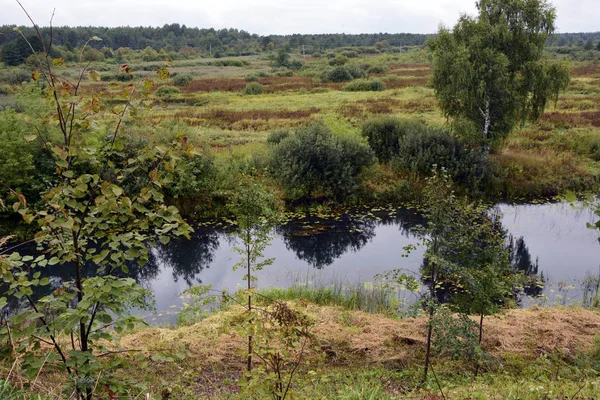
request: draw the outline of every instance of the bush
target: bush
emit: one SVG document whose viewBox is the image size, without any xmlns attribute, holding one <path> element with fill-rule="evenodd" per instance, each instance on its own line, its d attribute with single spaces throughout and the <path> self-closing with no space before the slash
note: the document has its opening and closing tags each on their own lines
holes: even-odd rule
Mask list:
<svg viewBox="0 0 600 400">
<path fill-rule="evenodd" d="M 212 202 L 212 198 L 213 191 L 216 186 L 217 174 L 217 169 L 214 162 L 214 158 L 210 154 L 203 152 L 204 153 L 193 156 L 184 155 L 177 163 L 177 172 L 172 182 L 168 184 L 166 191 L 171 200 L 178 208 L 183 215 L 188 216 L 192 216 L 200 212 L 208 204 Z"/>
<path fill-rule="evenodd" d="M 165 86 L 160 86 L 154 93 L 158 98 L 163 99 L 169 99 L 174 97 L 181 93 L 180 89 L 177 88 L 173 86 L 163 85 Z"/>
<path fill-rule="evenodd" d="M 244 78 L 245 81 L 248 82 L 258 82 L 259 78 L 257 75 L 246 75 Z"/>
<path fill-rule="evenodd" d="M 123 82 L 132 80 L 133 78 L 132 76 L 124 72 L 122 72 L 117 74 L 116 73 L 115 78 L 118 82 L 119 81 Z"/>
<path fill-rule="evenodd" d="M 371 79 L 373 80 L 365 79 L 360 79 L 351 82 L 345 85 L 342 89 L 344 91 L 381 91 L 385 90 L 385 84 L 381 80 L 377 79 Z"/>
<path fill-rule="evenodd" d="M 341 55 L 337 55 L 337 56 L 329 61 L 329 64 L 332 66 L 339 66 L 344 65 L 349 61 L 348 57 Z"/>
<path fill-rule="evenodd" d="M 357 65 L 353 64 L 347 64 L 349 65 L 345 65 L 345 67 L 348 71 L 352 77 L 354 79 L 365 78 L 366 76 L 364 70 Z"/>
<path fill-rule="evenodd" d="M 274 145 L 278 144 L 284 139 L 290 136 L 290 132 L 288 130 L 282 129 L 281 129 L 271 132 L 267 138 L 267 143 L 270 145 Z"/>
<path fill-rule="evenodd" d="M 251 82 L 247 84 L 243 90 L 244 95 L 257 95 L 262 94 L 264 90 L 263 85 L 257 82 Z"/>
<path fill-rule="evenodd" d="M 379 64 L 377 65 L 373 65 L 368 67 L 366 71 L 367 73 L 372 74 L 382 74 L 388 72 L 388 67 L 384 65 Z"/>
<path fill-rule="evenodd" d="M 386 162 L 391 160 L 395 156 L 399 155 L 399 139 L 408 132 L 415 131 L 420 132 L 423 128 L 422 124 L 409 121 L 404 121 L 393 117 L 386 116 L 384 117 L 379 117 L 368 120 L 363 126 L 362 130 L 362 134 L 367 140 L 372 149 L 381 162 Z"/>
<path fill-rule="evenodd" d="M 176 75 L 173 79 L 173 81 L 174 85 L 179 86 L 184 86 L 188 84 L 192 81 L 192 76 L 188 74 L 182 74 L 180 75 Z"/>
<path fill-rule="evenodd" d="M 445 168 L 454 182 L 474 190 L 482 191 L 491 184 L 494 178 L 493 164 L 489 161 L 487 153 L 479 149 L 471 149 L 465 146 L 460 140 L 451 136 L 445 129 L 428 127 L 423 126 L 420 130 L 416 129 L 400 137 L 398 155 L 393 160 L 393 165 L 398 168 L 405 169 L 411 172 L 426 175 L 430 173 L 433 165 Z"/>
<path fill-rule="evenodd" d="M 343 66 L 339 66 L 327 72 L 324 76 L 324 81 L 335 82 L 343 82 L 352 80 L 354 78 L 347 68 Z"/>
<path fill-rule="evenodd" d="M 273 147 L 270 164 L 272 173 L 281 183 L 289 199 L 294 200 L 308 199 L 313 196 L 322 196 L 342 200 L 356 192 L 361 182 L 361 174 L 364 168 L 374 163 L 374 155 L 370 148 L 364 143 L 356 138 L 334 136 L 330 129 L 321 123 L 317 123 L 297 129 L 295 134 L 282 139 L 278 145 Z"/>
<path fill-rule="evenodd" d="M 303 64 L 303 63 L 297 60 L 292 60 L 292 61 L 288 63 L 288 68 L 292 70 L 299 70 L 302 68 Z"/>
<path fill-rule="evenodd" d="M 23 82 L 29 82 L 31 79 L 31 73 L 23 70 L 11 69 L 13 70 L 7 70 L 0 73 L 0 82 L 11 85 L 19 85 Z"/>
</svg>

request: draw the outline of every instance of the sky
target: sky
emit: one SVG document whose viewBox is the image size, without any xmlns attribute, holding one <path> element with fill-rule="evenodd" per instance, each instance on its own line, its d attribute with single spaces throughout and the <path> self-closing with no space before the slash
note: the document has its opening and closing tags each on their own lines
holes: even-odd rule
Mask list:
<svg viewBox="0 0 600 400">
<path fill-rule="evenodd" d="M 461 13 L 476 14 L 475 0 L 244 0 L 170 0 L 20 0 L 38 26 L 47 26 L 55 8 L 53 26 L 161 26 L 165 24 L 178 23 L 189 27 L 212 28 L 235 28 L 262 35 L 302 33 L 435 33 L 440 25 L 453 26 Z M 600 0 L 556 0 L 552 2 L 557 10 L 557 32 L 592 32 L 599 31 Z M 31 25 L 15 0 L 0 0 L 0 25 Z"/>
</svg>

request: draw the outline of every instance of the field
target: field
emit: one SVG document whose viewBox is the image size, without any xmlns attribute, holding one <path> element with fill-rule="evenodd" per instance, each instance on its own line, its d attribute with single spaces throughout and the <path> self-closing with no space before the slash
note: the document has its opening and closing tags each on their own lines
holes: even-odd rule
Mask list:
<svg viewBox="0 0 600 400">
<path fill-rule="evenodd" d="M 370 118 L 386 115 L 422 121 L 429 125 L 442 125 L 446 122 L 437 105 L 433 90 L 428 86 L 431 64 L 401 61 L 423 58 L 420 53 L 405 55 L 363 56 L 348 63 L 362 67 L 379 66 L 386 72 L 367 75 L 384 82 L 386 90 L 349 92 L 341 90 L 346 83 L 325 83 L 319 76 L 327 67 L 327 60 L 306 58 L 302 69 L 290 76 L 291 71 L 278 71 L 269 67 L 269 61 L 258 57 L 247 57 L 245 66 L 218 67 L 207 65 L 194 65 L 194 61 L 176 62 L 170 69 L 173 75 L 190 74 L 193 80 L 180 88 L 181 92 L 165 100 L 168 106 L 151 110 L 142 117 L 140 130 L 155 131 L 161 126 L 184 131 L 196 142 L 208 146 L 223 162 L 230 162 L 230 158 L 265 153 L 265 141 L 270 132 L 279 129 L 292 129 L 316 120 L 325 121 L 335 132 L 359 135 L 364 122 Z M 490 195 L 509 199 L 536 198 L 556 195 L 567 189 L 586 190 L 597 184 L 600 173 L 600 108 L 600 66 L 596 64 L 577 64 L 573 66 L 571 86 L 554 104 L 550 104 L 540 120 L 516 130 L 493 151 L 492 159 L 500 168 L 501 182 Z M 378 165 L 371 170 L 365 185 L 376 190 L 387 191 L 386 180 L 404 178 L 403 174 Z M 264 94 L 244 95 L 243 90 L 250 79 L 263 85 Z M 210 63 L 215 60 L 201 60 Z"/>
<path fill-rule="evenodd" d="M 318 58 L 294 56 L 303 67 L 296 70 L 276 67 L 267 55 L 239 57 L 226 59 L 204 58 L 172 61 L 166 64 L 171 78 L 157 81 L 152 96 L 161 102 L 150 109 L 138 109 L 135 122 L 129 128 L 130 137 L 146 142 L 162 141 L 181 132 L 213 158 L 221 170 L 229 169 L 229 177 L 220 178 L 224 182 L 235 176 L 232 170 L 251 166 L 260 169 L 265 166 L 269 150 L 265 139 L 275 130 L 292 130 L 315 121 L 323 121 L 335 134 L 360 137 L 363 124 L 371 118 L 390 116 L 421 122 L 430 126 L 443 126 L 447 122 L 437 105 L 433 89 L 429 85 L 431 70 L 426 51 L 416 48 L 401 53 L 383 54 L 363 54 L 340 61 L 372 81 L 382 82 L 381 90 L 350 91 L 346 86 L 349 82 L 332 82 L 324 78 L 341 56 L 332 53 Z M 552 197 L 567 190 L 584 191 L 593 189 L 600 181 L 600 64 L 573 63 L 571 84 L 566 92 L 549 105 L 539 121 L 518 127 L 503 141 L 493 146 L 490 158 L 495 166 L 495 181 L 486 187 L 485 196 L 490 199 L 527 200 Z M 378 163 L 366 170 L 358 203 L 384 203 L 417 198 L 422 182 L 420 177 L 384 163 Z M 123 104 L 117 95 L 131 83 L 119 81 L 118 65 L 104 62 L 91 64 L 90 68 L 97 70 L 101 78 L 100 82 L 84 82 L 83 92 L 87 94 L 102 93 L 108 104 Z M 135 60 L 130 62 L 134 82 L 156 77 L 155 71 L 162 63 Z M 14 102 L 17 85 L 0 84 L 0 107 L 25 107 Z M 68 64 L 57 72 L 71 80 L 78 75 L 74 65 Z M 8 69 L 0 79 L 9 83 L 12 75 L 28 76 L 22 70 Z M 261 94 L 245 94 L 246 85 L 259 85 Z M 405 182 L 409 194 L 398 193 L 398 182 Z"/>
</svg>

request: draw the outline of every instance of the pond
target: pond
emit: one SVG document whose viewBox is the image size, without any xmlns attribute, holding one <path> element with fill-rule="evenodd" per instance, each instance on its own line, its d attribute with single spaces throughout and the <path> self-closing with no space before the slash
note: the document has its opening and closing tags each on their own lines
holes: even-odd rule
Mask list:
<svg viewBox="0 0 600 400">
<path fill-rule="evenodd" d="M 255 274 L 258 288 L 289 286 L 295 284 L 327 285 L 331 283 L 353 285 L 373 281 L 374 275 L 395 269 L 404 269 L 418 273 L 423 263 L 424 250 L 410 228 L 425 222 L 421 216 L 407 210 L 373 210 L 353 215 L 345 215 L 335 218 L 299 217 L 274 230 L 272 242 L 266 251 L 266 257 L 275 259 L 274 264 Z M 520 304 L 576 304 L 582 301 L 582 279 L 589 273 L 598 274 L 600 249 L 597 231 L 586 228 L 586 223 L 596 220 L 590 209 L 574 209 L 568 203 L 518 205 L 498 204 L 515 268 L 545 281 L 544 288 L 533 286 L 526 290 L 527 295 L 545 295 L 541 297 L 523 296 Z M 150 262 L 145 267 L 129 266 L 129 275 L 155 294 L 157 314 L 148 316 L 149 322 L 176 322 L 175 312 L 183 305 L 180 295 L 187 287 L 200 284 L 209 285 L 216 291 L 226 290 L 232 292 L 245 285 L 244 270 L 233 271 L 231 267 L 241 259 L 232 249 L 236 239 L 221 225 L 197 228 L 191 240 L 175 240 L 151 249 Z M 69 275 L 71 269 L 57 266 L 48 269 L 43 275 L 50 277 L 52 285 L 40 288 L 39 296 L 45 295 L 65 281 L 73 279 Z M 407 254 L 403 247 L 417 244 L 417 249 Z M 94 267 L 84 270 L 85 276 L 93 273 Z"/>
<path fill-rule="evenodd" d="M 372 281 L 374 275 L 393 269 L 401 268 L 418 272 L 423 262 L 423 248 L 419 247 L 407 255 L 403 248 L 418 241 L 408 228 L 424 222 L 419 216 L 407 211 L 391 212 L 374 212 L 370 215 L 358 217 L 345 216 L 337 220 L 308 219 L 287 224 L 276 229 L 273 240 L 266 252 L 266 256 L 275 258 L 274 264 L 256 273 L 258 287 L 287 286 L 296 283 L 326 283 L 334 281 L 352 284 Z M 599 266 L 600 246 L 597 232 L 587 228 L 586 223 L 595 220 L 591 210 L 575 210 L 567 203 L 533 205 L 497 205 L 503 214 L 502 222 L 513 249 L 513 263 L 527 273 L 542 276 L 546 281 L 544 291 L 545 299 L 526 300 L 525 304 L 540 302 L 571 304 L 581 300 L 581 281 L 587 273 L 597 273 Z M 231 250 L 236 241 L 221 229 L 199 229 L 191 241 L 176 241 L 152 250 L 153 259 L 140 278 L 140 282 L 155 293 L 159 314 L 170 314 L 182 304 L 179 295 L 189 285 L 210 284 L 215 289 L 233 291 L 245 284 L 243 270 L 233 271 L 232 267 L 241 257 Z"/>
</svg>

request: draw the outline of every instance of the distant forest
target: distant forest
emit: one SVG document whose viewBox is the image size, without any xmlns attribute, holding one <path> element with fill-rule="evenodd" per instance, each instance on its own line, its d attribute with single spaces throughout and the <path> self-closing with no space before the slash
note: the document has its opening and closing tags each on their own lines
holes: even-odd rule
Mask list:
<svg viewBox="0 0 600 400">
<path fill-rule="evenodd" d="M 99 37 L 103 41 L 90 43 L 94 48 L 115 50 L 122 49 L 142 50 L 149 47 L 171 54 L 175 53 L 183 55 L 187 53 L 217 56 L 228 56 L 251 55 L 274 49 L 287 48 L 293 52 L 308 54 L 343 47 L 374 47 L 381 50 L 386 47 L 423 46 L 431 35 L 403 33 L 395 34 L 386 33 L 370 34 L 305 34 L 261 36 L 237 29 L 207 29 L 191 28 L 176 23 L 159 27 L 54 27 L 51 32 L 49 27 L 41 27 L 41 33 L 49 44 L 51 35 L 53 45 L 58 45 L 69 51 L 83 45 L 92 37 Z M 0 26 L 0 60 L 9 65 L 18 65 L 32 52 L 20 35 L 14 31 L 14 26 Z M 600 50 L 600 32 L 593 33 L 566 33 L 554 35 L 549 41 L 550 46 L 586 50 Z M 33 27 L 20 27 L 19 29 L 26 38 L 34 38 L 36 33 Z M 40 44 L 37 40 L 30 40 L 36 46 Z M 569 54 L 569 50 L 565 50 L 564 54 Z"/>
</svg>

